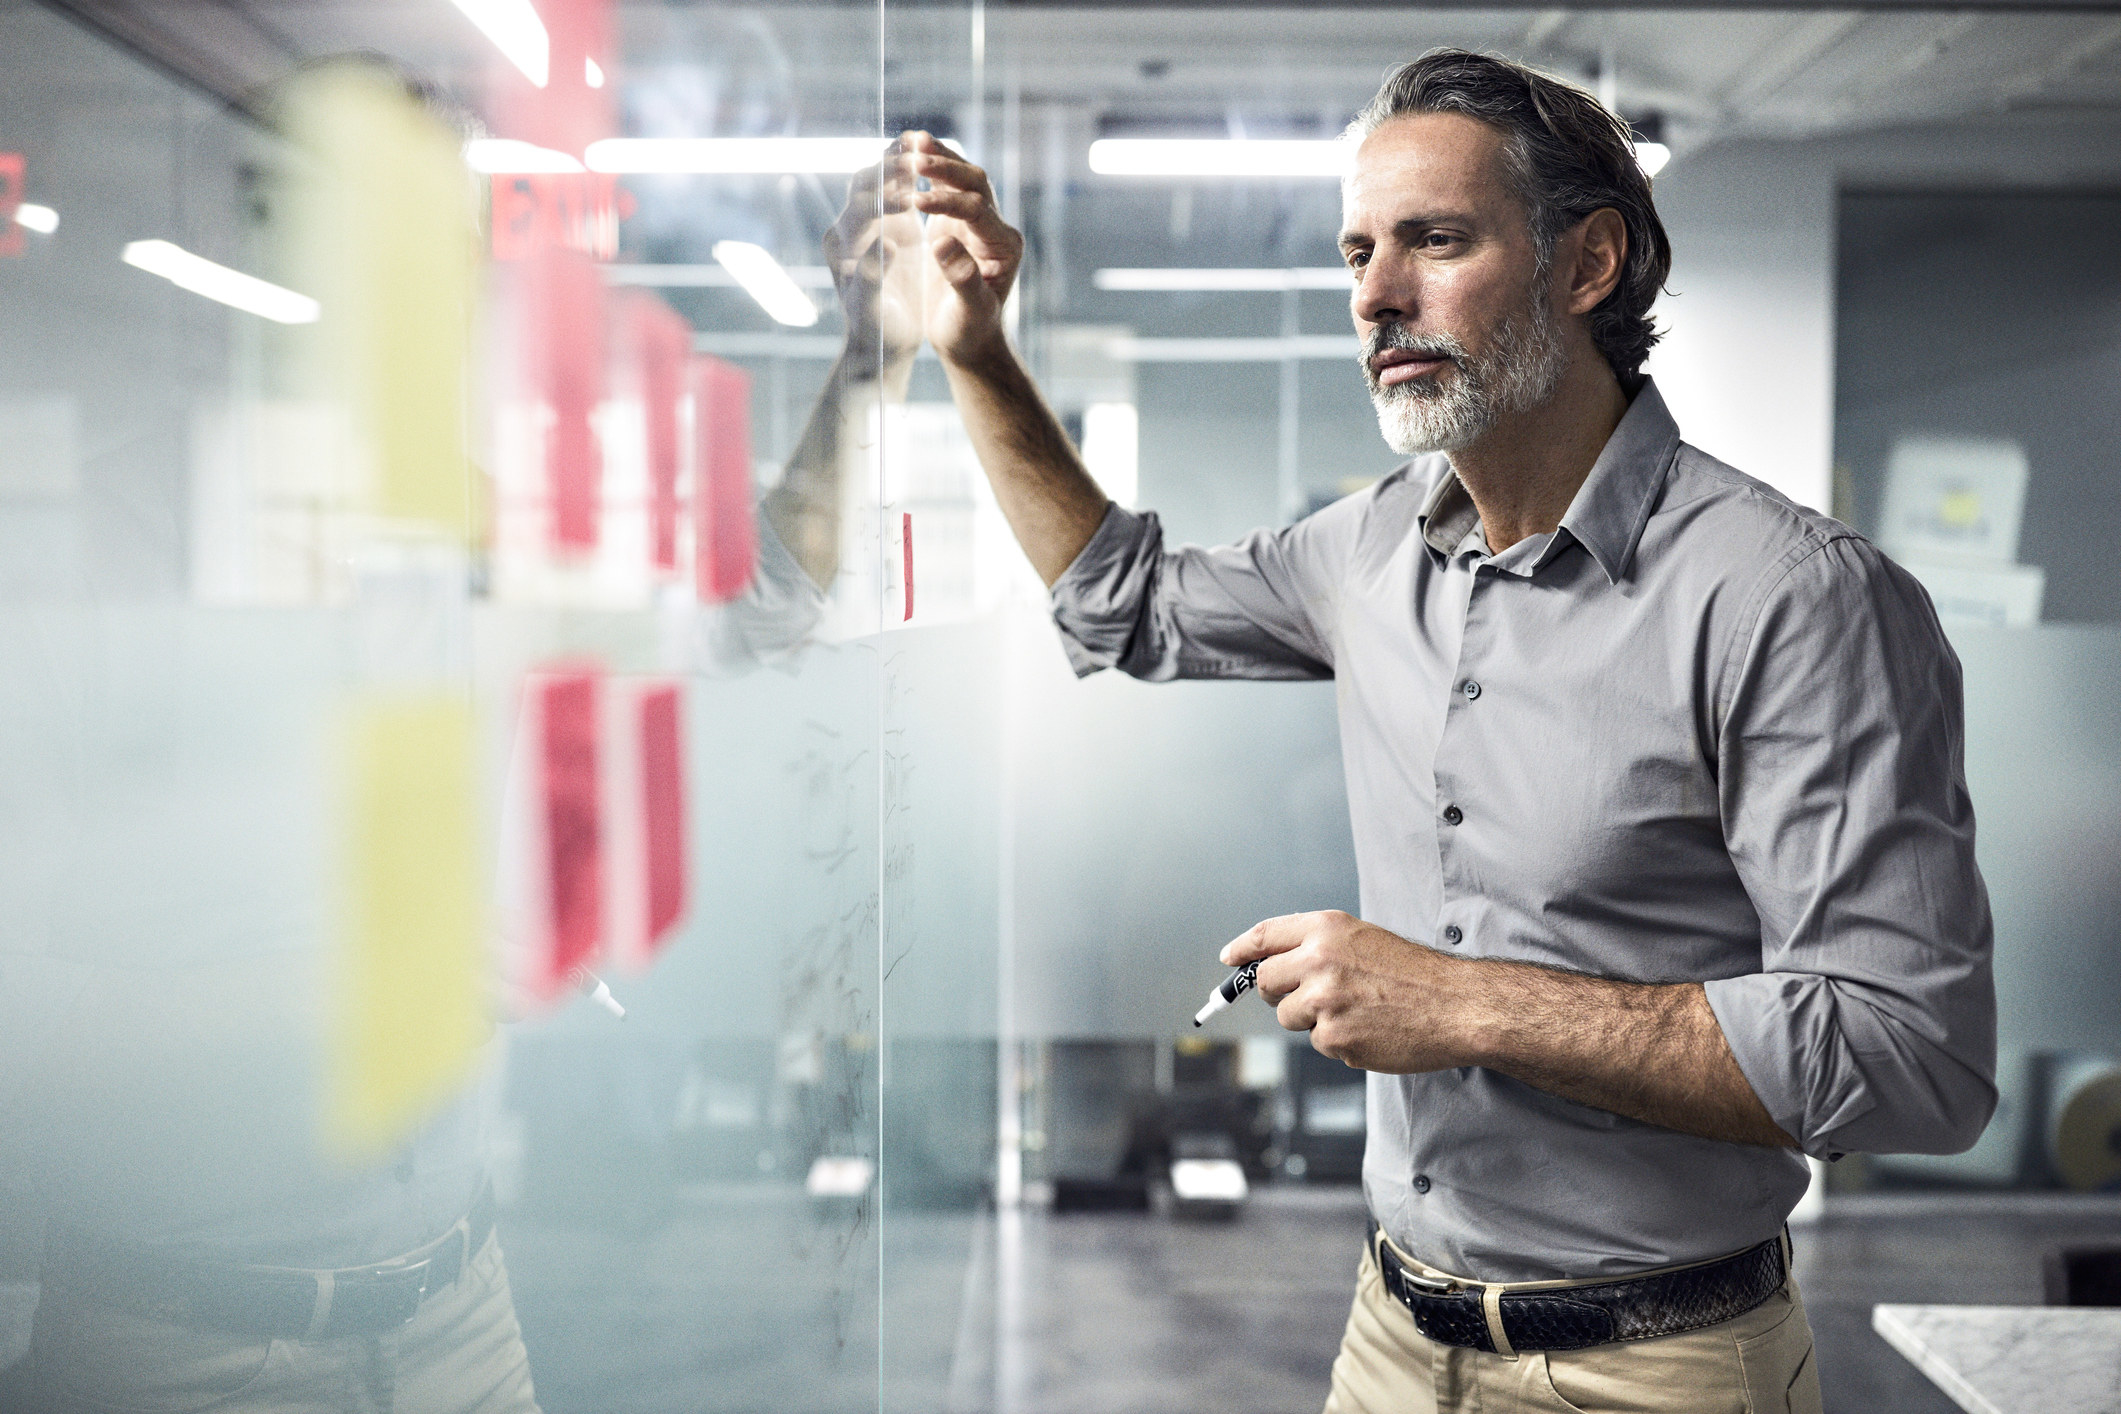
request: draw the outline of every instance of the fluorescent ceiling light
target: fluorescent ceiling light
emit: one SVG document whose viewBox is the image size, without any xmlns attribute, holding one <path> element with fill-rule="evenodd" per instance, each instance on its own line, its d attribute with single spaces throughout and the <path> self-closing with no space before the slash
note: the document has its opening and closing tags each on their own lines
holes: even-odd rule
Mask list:
<svg viewBox="0 0 2121 1414">
<path fill-rule="evenodd" d="M 717 264 L 610 264 L 602 267 L 606 283 L 625 286 L 731 288 L 738 283 L 728 270 Z M 835 283 L 829 268 L 822 266 L 782 267 L 796 286 L 809 289 L 832 289 Z"/>
<path fill-rule="evenodd" d="M 1669 162 L 1671 154 L 1669 147 L 1662 143 L 1645 141 L 1634 142 L 1634 151 L 1639 165 L 1645 176 L 1653 177 Z"/>
<path fill-rule="evenodd" d="M 1093 172 L 1103 175 L 1258 178 L 1339 178 L 1346 174 L 1354 151 L 1352 145 L 1339 139 L 1132 139 L 1110 138 L 1092 142 L 1087 159 Z"/>
<path fill-rule="evenodd" d="M 849 174 L 876 164 L 890 140 L 879 137 L 731 137 L 723 138 L 613 138 L 591 143 L 585 157 L 591 171 L 627 174 L 775 174 L 794 173 Z"/>
<path fill-rule="evenodd" d="M 818 322 L 819 310 L 768 251 L 756 244 L 738 241 L 720 241 L 711 248 L 714 258 L 747 293 L 779 324 L 808 328 Z"/>
<path fill-rule="evenodd" d="M 1292 289 L 1349 291 L 1353 276 L 1347 268 L 1336 266 L 1292 268 L 1107 268 L 1095 270 L 1092 281 L 1097 289 L 1112 291 L 1282 291 Z"/>
<path fill-rule="evenodd" d="M 16 223 L 29 230 L 48 235 L 55 232 L 59 224 L 59 216 L 54 208 L 38 204 L 25 202 L 18 205 L 14 217 Z"/>
<path fill-rule="evenodd" d="M 127 264 L 169 280 L 177 286 L 229 306 L 284 324 L 309 324 L 320 318 L 321 308 L 316 300 L 216 263 L 162 240 L 133 241 L 124 247 L 121 258 Z"/>
<path fill-rule="evenodd" d="M 544 88 L 549 76 L 550 46 L 549 35 L 530 0 L 453 0 L 456 5 L 536 87 Z"/>
<path fill-rule="evenodd" d="M 464 148 L 465 160 L 473 171 L 486 174 L 568 173 L 582 172 L 585 168 L 579 160 L 564 152 L 516 139 L 481 138 L 469 141 Z"/>
<path fill-rule="evenodd" d="M 601 89 L 605 83 L 605 76 L 604 72 L 594 59 L 585 56 L 585 81 L 588 87 L 595 89 Z"/>
</svg>

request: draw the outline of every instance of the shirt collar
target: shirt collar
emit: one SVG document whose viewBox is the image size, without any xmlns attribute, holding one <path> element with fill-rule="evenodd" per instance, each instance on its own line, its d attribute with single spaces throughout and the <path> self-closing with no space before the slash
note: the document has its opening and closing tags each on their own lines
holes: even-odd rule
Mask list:
<svg viewBox="0 0 2121 1414">
<path fill-rule="evenodd" d="M 1552 534 L 1530 568 L 1536 571 L 1572 541 L 1583 544 L 1611 582 L 1617 583 L 1627 570 L 1680 441 L 1677 426 L 1652 379 L 1645 378 L 1560 522 L 1568 537 Z M 1425 542 L 1446 559 L 1459 551 L 1479 528 L 1478 511 L 1463 485 L 1448 465 L 1427 496 L 1417 519 Z"/>
</svg>

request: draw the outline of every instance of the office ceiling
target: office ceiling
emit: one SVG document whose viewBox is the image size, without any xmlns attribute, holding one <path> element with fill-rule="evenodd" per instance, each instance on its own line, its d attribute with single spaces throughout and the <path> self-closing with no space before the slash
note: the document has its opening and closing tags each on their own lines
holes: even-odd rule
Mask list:
<svg viewBox="0 0 2121 1414">
<path fill-rule="evenodd" d="M 1630 116 L 1658 113 L 1681 149 L 1726 136 L 1811 136 L 2027 114 L 2121 118 L 2121 11 L 2100 2 L 2066 8 L 2006 7 L 1955 11 L 1701 8 L 1504 10 L 1400 5 L 1359 8 L 1184 7 L 1147 9 L 995 4 L 985 9 L 984 83 L 993 100 L 1014 91 L 1036 132 L 1098 128 L 1157 125 L 1230 132 L 1333 131 L 1367 97 L 1388 64 L 1440 43 L 1490 49 L 1566 73 L 1610 94 Z M 709 124 L 735 100 L 747 123 L 809 128 L 873 122 L 880 76 L 889 118 L 960 113 L 975 74 L 973 12 L 966 4 L 875 7 L 778 4 L 748 8 L 670 3 L 621 5 L 628 78 L 698 66 L 745 73 L 691 119 Z M 355 47 L 395 54 L 470 93 L 493 52 L 449 0 L 44 0 L 233 103 L 256 108 L 258 91 L 297 59 Z M 889 35 L 883 75 L 877 65 L 879 23 Z"/>
</svg>

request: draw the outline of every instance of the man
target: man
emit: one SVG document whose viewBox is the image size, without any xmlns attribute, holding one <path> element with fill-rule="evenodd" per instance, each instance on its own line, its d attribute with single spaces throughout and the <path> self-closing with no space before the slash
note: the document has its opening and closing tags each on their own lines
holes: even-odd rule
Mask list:
<svg viewBox="0 0 2121 1414">
<path fill-rule="evenodd" d="M 1961 764 L 1961 676 L 1922 590 L 1861 537 L 1687 446 L 1641 364 L 1656 336 L 1647 315 L 1670 264 L 1666 241 L 1624 125 L 1581 91 L 1500 59 L 1440 50 L 1398 70 L 1351 128 L 1342 236 L 1364 369 L 1387 441 L 1415 458 L 1376 485 L 1301 522 L 1219 549 L 1164 547 L 1156 518 L 1107 504 L 1008 348 L 999 314 L 1023 246 L 996 214 L 985 177 L 920 134 L 909 138 L 936 265 L 926 325 L 1002 507 L 1042 576 L 1077 670 L 1117 666 L 1139 677 L 1335 678 L 1365 917 L 1302 913 L 1263 922 L 1222 950 L 1225 964 L 1263 959 L 1257 982 L 1285 1026 L 1370 1076 L 1366 1192 L 1375 1228 L 1332 1382 L 1329 1410 L 1818 1410 L 1821 1396 L 1781 1224 L 1808 1182 L 1802 1153 L 1962 1150 L 1994 1107 L 1990 924 Z"/>
</svg>

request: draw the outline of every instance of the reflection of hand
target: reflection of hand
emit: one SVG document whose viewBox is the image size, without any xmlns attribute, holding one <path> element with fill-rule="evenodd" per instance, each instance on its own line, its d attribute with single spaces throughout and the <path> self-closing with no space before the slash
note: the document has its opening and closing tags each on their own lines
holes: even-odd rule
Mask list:
<svg viewBox="0 0 2121 1414">
<path fill-rule="evenodd" d="M 913 207 L 929 215 L 928 250 L 934 267 L 925 298 L 925 331 L 940 357 L 966 365 L 1007 350 L 1002 311 L 1024 254 L 1023 236 L 1001 219 L 988 178 L 982 169 L 954 155 L 929 134 L 914 132 L 902 139 L 913 175 L 928 180 L 931 190 L 911 194 Z"/>
<path fill-rule="evenodd" d="M 867 168 L 851 180 L 845 207 L 822 243 L 847 325 L 847 348 L 859 359 L 878 351 L 886 367 L 901 366 L 916 353 L 922 336 L 920 223 L 908 200 L 915 182 L 902 157 L 895 151 L 878 167 Z"/>
</svg>

